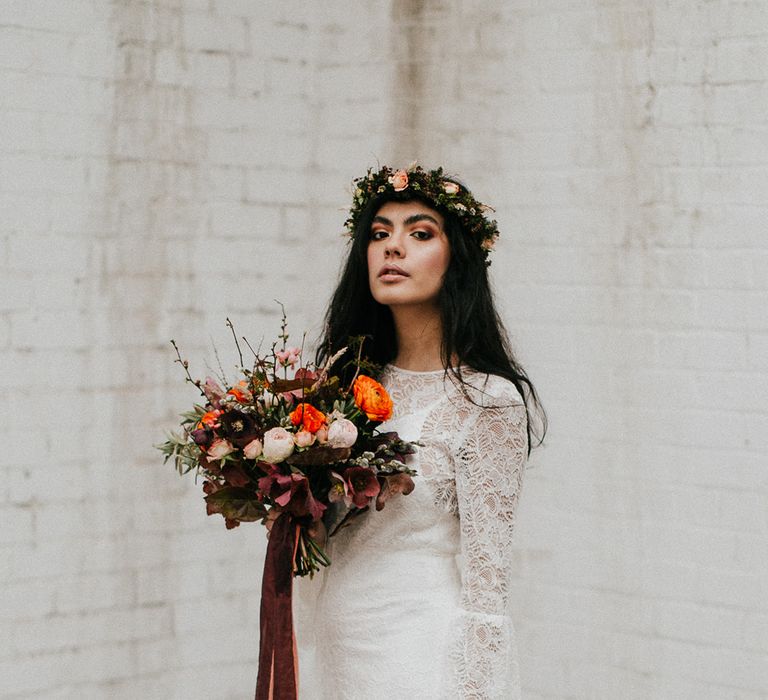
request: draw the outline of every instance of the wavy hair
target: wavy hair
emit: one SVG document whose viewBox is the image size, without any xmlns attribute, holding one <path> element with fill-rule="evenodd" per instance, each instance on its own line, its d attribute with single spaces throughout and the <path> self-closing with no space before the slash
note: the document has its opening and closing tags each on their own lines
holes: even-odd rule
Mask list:
<svg viewBox="0 0 768 700">
<path fill-rule="evenodd" d="M 530 453 L 533 437 L 540 445 L 546 431 L 546 416 L 532 383 L 513 354 L 507 333 L 496 309 L 490 284 L 485 252 L 463 229 L 457 216 L 412 191 L 388 192 L 370 201 L 359 218 L 339 280 L 326 312 L 324 332 L 318 347 L 316 364 L 321 365 L 348 344 L 350 337 L 365 336 L 363 355 L 372 362 L 381 365 L 394 361 L 398 351 L 394 321 L 389 307 L 378 303 L 371 294 L 368 277 L 367 250 L 372 222 L 378 210 L 388 201 L 402 201 L 419 200 L 443 216 L 451 254 L 438 299 L 442 325 L 441 359 L 445 370 L 453 375 L 467 397 L 469 384 L 462 375 L 461 366 L 467 366 L 479 372 L 500 376 L 512 382 L 524 400 L 527 414 L 528 448 Z M 345 365 L 349 357 L 341 357 L 336 367 Z M 452 366 L 452 357 L 458 360 L 456 367 Z"/>
</svg>

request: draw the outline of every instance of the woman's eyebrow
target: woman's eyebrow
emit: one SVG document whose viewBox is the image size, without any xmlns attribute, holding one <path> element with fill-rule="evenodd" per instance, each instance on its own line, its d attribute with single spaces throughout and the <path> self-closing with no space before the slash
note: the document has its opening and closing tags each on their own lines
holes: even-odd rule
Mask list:
<svg viewBox="0 0 768 700">
<path fill-rule="evenodd" d="M 415 214 L 407 218 L 404 222 L 405 225 L 409 225 L 423 220 L 427 220 L 433 222 L 439 229 L 440 225 L 439 222 L 434 218 L 430 215 L 421 213 L 422 214 Z"/>
<path fill-rule="evenodd" d="M 410 225 L 423 220 L 427 220 L 440 227 L 439 222 L 433 217 L 427 214 L 419 213 L 411 216 L 404 220 L 404 225 Z M 389 226 L 393 226 L 393 222 L 385 217 L 377 215 L 373 219 L 373 223 L 380 223 Z"/>
</svg>

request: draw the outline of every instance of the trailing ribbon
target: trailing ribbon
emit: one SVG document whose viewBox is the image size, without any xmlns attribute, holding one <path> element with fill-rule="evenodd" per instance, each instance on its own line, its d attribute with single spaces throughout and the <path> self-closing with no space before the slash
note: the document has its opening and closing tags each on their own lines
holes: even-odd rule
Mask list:
<svg viewBox="0 0 768 700">
<path fill-rule="evenodd" d="M 255 700 L 297 700 L 298 687 L 297 672 L 297 660 L 292 615 L 293 562 L 298 540 L 300 527 L 289 513 L 282 513 L 273 523 L 269 536 L 263 573 L 260 615 L 260 641 L 259 666 Z"/>
</svg>

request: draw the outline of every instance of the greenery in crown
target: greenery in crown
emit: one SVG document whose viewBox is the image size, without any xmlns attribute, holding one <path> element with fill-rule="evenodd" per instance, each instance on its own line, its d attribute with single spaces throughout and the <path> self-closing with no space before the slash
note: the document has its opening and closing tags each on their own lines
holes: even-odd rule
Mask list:
<svg viewBox="0 0 768 700">
<path fill-rule="evenodd" d="M 495 210 L 475 199 L 468 189 L 445 175 L 442 168 L 426 171 L 421 167 L 413 164 L 406 169 L 395 170 L 385 165 L 376 171 L 369 168 L 366 175 L 353 181 L 353 202 L 345 226 L 350 235 L 354 234 L 361 217 L 369 202 L 387 193 L 402 193 L 404 198 L 411 192 L 415 197 L 425 199 L 437 209 L 445 210 L 456 215 L 464 228 L 478 243 L 486 255 L 492 251 L 499 234 L 496 220 L 487 218 L 486 214 Z"/>
</svg>

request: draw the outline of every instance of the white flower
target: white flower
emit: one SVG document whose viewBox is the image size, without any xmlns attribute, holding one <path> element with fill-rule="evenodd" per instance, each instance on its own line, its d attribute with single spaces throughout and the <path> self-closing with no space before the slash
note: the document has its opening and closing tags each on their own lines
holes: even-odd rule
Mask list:
<svg viewBox="0 0 768 700">
<path fill-rule="evenodd" d="M 269 430 L 264 434 L 263 451 L 263 459 L 268 462 L 273 463 L 277 463 L 286 459 L 294 450 L 294 446 L 293 435 L 285 429 L 281 427 L 276 427 Z"/>
<path fill-rule="evenodd" d="M 212 460 L 218 460 L 231 453 L 234 449 L 233 445 L 228 441 L 224 439 L 215 439 L 208 449 L 207 454 L 208 458 Z"/>
<path fill-rule="evenodd" d="M 328 432 L 328 442 L 332 447 L 343 448 L 351 447 L 356 442 L 358 435 L 358 431 L 355 425 L 347 419 L 343 418 L 334 421 L 329 427 Z"/>
<path fill-rule="evenodd" d="M 256 459 L 261 455 L 262 451 L 262 442 L 257 438 L 247 444 L 243 449 L 244 454 L 247 459 Z"/>
</svg>

